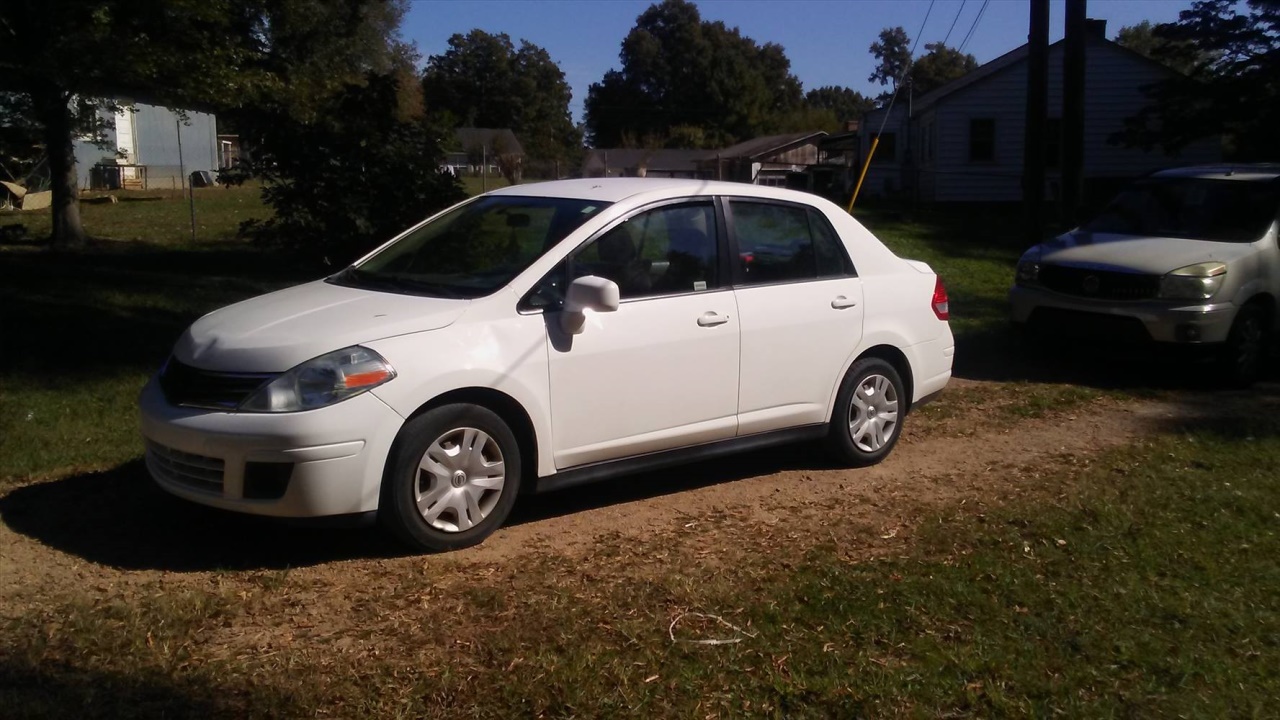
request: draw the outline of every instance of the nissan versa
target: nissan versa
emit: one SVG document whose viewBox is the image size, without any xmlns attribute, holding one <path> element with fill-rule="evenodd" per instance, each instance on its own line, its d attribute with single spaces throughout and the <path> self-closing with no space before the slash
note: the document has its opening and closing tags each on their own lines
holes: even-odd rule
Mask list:
<svg viewBox="0 0 1280 720">
<path fill-rule="evenodd" d="M 239 512 L 281 517 L 371 516 L 415 549 L 448 550 L 478 543 L 503 523 L 520 491 L 563 488 L 599 478 L 788 441 L 820 438 L 841 463 L 860 467 L 881 461 L 895 445 L 910 407 L 941 391 L 950 379 L 954 348 L 944 284 L 924 263 L 898 258 L 841 208 L 809 194 L 743 184 L 651 179 L 585 180 L 513 186 L 474 198 L 427 219 L 331 277 L 241 302 L 206 315 L 187 329 L 140 398 L 147 467 L 161 488 L 192 501 Z"/>
</svg>

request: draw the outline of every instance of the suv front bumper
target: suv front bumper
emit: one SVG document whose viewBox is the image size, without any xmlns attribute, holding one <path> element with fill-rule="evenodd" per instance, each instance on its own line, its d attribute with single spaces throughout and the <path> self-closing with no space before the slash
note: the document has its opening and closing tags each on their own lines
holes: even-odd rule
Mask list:
<svg viewBox="0 0 1280 720">
<path fill-rule="evenodd" d="M 1165 300 L 1123 301 L 1094 300 L 1061 294 L 1038 287 L 1014 286 L 1009 293 L 1013 322 L 1045 331 L 1055 336 L 1068 337 L 1090 337 L 1098 340 L 1130 343 L 1147 341 L 1182 344 L 1213 344 L 1226 342 L 1237 308 L 1233 303 L 1213 303 L 1187 304 Z"/>
</svg>

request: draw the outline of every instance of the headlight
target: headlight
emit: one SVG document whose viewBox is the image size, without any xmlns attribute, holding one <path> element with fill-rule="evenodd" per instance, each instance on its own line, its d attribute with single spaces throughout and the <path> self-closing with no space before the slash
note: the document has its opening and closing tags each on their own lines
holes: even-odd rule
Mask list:
<svg viewBox="0 0 1280 720">
<path fill-rule="evenodd" d="M 1016 273 L 1016 284 L 1021 285 L 1028 285 L 1038 283 L 1038 279 L 1041 267 L 1040 263 L 1041 257 L 1041 253 L 1038 248 L 1033 248 L 1024 254 L 1017 264 Z"/>
<path fill-rule="evenodd" d="M 1212 298 L 1224 284 L 1227 266 L 1220 262 L 1206 262 L 1187 266 L 1173 271 L 1161 277 L 1159 293 L 1159 297 L 1166 299 L 1187 300 L 1200 300 Z"/>
<path fill-rule="evenodd" d="M 324 407 L 363 393 L 396 377 L 394 369 L 376 352 L 360 346 L 353 346 L 326 354 L 300 364 L 256 391 L 239 406 L 238 410 L 248 412 L 294 412 Z"/>
</svg>

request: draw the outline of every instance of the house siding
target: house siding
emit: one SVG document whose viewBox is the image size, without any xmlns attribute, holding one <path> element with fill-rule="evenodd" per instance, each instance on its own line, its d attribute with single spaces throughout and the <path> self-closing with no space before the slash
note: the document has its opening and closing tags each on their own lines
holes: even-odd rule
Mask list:
<svg viewBox="0 0 1280 720">
<path fill-rule="evenodd" d="M 187 111 L 184 118 L 169 108 L 137 103 L 126 121 L 108 112 L 102 111 L 103 118 L 115 124 L 106 131 L 107 144 L 105 148 L 78 139 L 74 146 L 80 189 L 90 189 L 92 175 L 91 168 L 98 164 L 125 164 L 145 166 L 146 189 L 182 188 L 185 183 L 184 177 L 196 171 L 217 172 L 219 165 L 219 158 L 215 116 L 207 113 Z M 179 132 L 181 139 L 181 153 L 179 153 Z M 116 157 L 119 150 L 124 157 Z"/>
<path fill-rule="evenodd" d="M 981 79 L 944 96 L 917 113 L 912 124 L 917 169 L 908 171 L 915 175 L 921 200 L 945 202 L 1013 202 L 1022 200 L 1021 178 L 1025 136 L 1027 63 L 1025 57 Z M 1084 174 L 1086 186 L 1091 179 L 1111 181 L 1136 177 L 1170 166 L 1221 161 L 1220 141 L 1208 140 L 1193 144 L 1175 156 L 1109 144 L 1109 136 L 1123 128 L 1124 119 L 1137 114 L 1148 102 L 1141 88 L 1165 78 L 1171 72 L 1108 41 L 1089 41 L 1086 58 L 1084 152 Z M 1062 117 L 1064 43 L 1057 43 L 1049 48 L 1048 117 Z M 995 148 L 992 160 L 970 161 L 970 120 L 984 118 L 995 121 Z M 878 168 L 873 163 L 865 190 L 882 195 L 881 182 L 872 182 L 872 177 L 893 177 L 899 186 L 912 184 L 900 165 Z M 1061 182 L 1060 169 L 1053 167 L 1047 171 L 1045 194 L 1048 199 L 1059 198 Z M 932 152 L 921 155 L 929 134 L 933 136 Z M 898 163 L 902 162 L 905 149 L 900 140 Z M 868 122 L 875 128 L 880 120 L 869 115 Z"/>
</svg>

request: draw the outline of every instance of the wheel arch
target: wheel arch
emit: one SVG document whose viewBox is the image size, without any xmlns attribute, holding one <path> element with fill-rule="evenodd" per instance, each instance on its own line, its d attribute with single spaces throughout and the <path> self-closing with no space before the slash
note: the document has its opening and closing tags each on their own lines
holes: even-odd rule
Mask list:
<svg viewBox="0 0 1280 720">
<path fill-rule="evenodd" d="M 879 344 L 866 349 L 851 361 L 840 378 L 832 397 L 831 409 L 828 414 L 828 422 L 834 416 L 835 408 L 835 397 L 854 365 L 859 361 L 866 358 L 878 358 L 890 364 L 898 373 L 904 385 L 904 393 L 907 412 L 911 409 L 914 387 L 914 380 L 910 362 L 906 355 L 898 348 L 889 344 Z"/>
<path fill-rule="evenodd" d="M 495 413 L 509 426 L 517 441 L 524 476 L 521 483 L 521 493 L 531 492 L 536 485 L 538 474 L 538 451 L 537 432 L 528 411 L 514 398 L 498 390 L 482 387 L 465 387 L 448 391 L 424 403 L 405 419 L 406 423 L 435 408 L 452 404 L 470 404 L 485 408 Z"/>
</svg>

